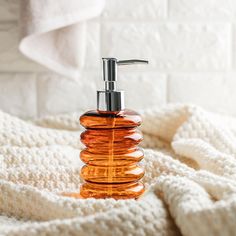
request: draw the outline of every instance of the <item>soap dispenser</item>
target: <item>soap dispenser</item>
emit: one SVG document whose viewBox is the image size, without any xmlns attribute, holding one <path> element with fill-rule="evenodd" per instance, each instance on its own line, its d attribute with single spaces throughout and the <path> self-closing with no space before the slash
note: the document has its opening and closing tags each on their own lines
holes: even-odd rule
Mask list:
<svg viewBox="0 0 236 236">
<path fill-rule="evenodd" d="M 140 180 L 144 175 L 144 171 L 138 164 L 142 159 L 144 155 L 142 149 L 137 146 L 142 140 L 142 133 L 136 129 L 141 123 L 141 118 L 139 114 L 131 110 L 125 109 L 124 96 L 124 91 L 120 91 L 116 89 L 117 73 L 117 66 L 146 63 L 149 61 L 141 60 L 118 60 L 115 58 L 103 58 L 103 77 L 105 89 L 101 91 L 97 91 L 97 109 L 84 113 L 80 118 L 81 125 L 86 129 L 81 135 L 81 141 L 87 147 L 81 151 L 80 158 L 85 164 L 81 170 L 81 176 L 84 181 L 80 189 L 80 194 L 82 198 L 92 198 L 137 199 L 144 191 L 144 186 Z"/>
</svg>

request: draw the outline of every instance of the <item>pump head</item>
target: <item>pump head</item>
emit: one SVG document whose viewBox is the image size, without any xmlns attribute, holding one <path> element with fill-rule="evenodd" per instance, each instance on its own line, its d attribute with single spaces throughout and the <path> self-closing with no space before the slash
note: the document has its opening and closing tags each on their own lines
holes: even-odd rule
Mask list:
<svg viewBox="0 0 236 236">
<path fill-rule="evenodd" d="M 105 90 L 101 91 L 97 91 L 97 109 L 100 111 L 119 111 L 124 109 L 125 108 L 124 103 L 124 91 L 117 91 L 116 89 L 117 73 L 117 66 L 121 65 L 140 64 L 146 64 L 149 62 L 145 60 L 132 59 L 130 60 L 121 60 L 119 61 L 115 58 L 102 58 L 103 62 L 103 78 L 105 85 Z"/>
</svg>

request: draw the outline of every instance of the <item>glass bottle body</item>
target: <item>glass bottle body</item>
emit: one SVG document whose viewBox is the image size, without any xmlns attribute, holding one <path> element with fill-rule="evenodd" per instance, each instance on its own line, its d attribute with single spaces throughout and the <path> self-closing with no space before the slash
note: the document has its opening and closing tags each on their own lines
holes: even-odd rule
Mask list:
<svg viewBox="0 0 236 236">
<path fill-rule="evenodd" d="M 137 146 L 142 140 L 142 134 L 136 129 L 141 123 L 141 118 L 139 114 L 133 111 L 126 109 L 118 112 L 103 112 L 95 110 L 87 112 L 80 117 L 81 125 L 87 129 L 81 134 L 81 141 L 87 147 L 81 151 L 80 158 L 85 164 L 81 171 L 81 177 L 84 179 L 85 183 L 81 186 L 80 193 L 83 198 L 93 197 L 94 198 L 110 198 L 121 199 L 138 198 L 144 191 L 144 186 L 139 180 L 143 177 L 144 173 L 143 169 L 137 164 L 143 157 L 143 150 Z"/>
</svg>

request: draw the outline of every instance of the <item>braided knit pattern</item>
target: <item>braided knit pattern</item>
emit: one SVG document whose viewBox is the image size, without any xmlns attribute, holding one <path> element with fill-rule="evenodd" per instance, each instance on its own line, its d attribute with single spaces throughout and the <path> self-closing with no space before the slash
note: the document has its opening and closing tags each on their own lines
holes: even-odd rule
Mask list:
<svg viewBox="0 0 236 236">
<path fill-rule="evenodd" d="M 146 172 L 143 181 L 147 189 L 146 193 L 137 200 L 89 199 L 76 199 L 62 196 L 62 192 L 78 192 L 81 182 L 79 172 L 83 164 L 78 157 L 82 147 L 79 136 L 81 132 L 78 113 L 50 116 L 27 122 L 0 111 L 0 235 L 14 235 L 18 236 L 37 235 L 112 235 L 116 236 L 131 235 L 202 235 L 235 235 L 236 224 L 236 121 L 230 117 L 213 114 L 191 105 L 174 104 L 166 106 L 161 109 L 141 111 L 143 119 L 142 129 L 144 136 L 143 148 L 146 156 L 141 163 Z"/>
</svg>

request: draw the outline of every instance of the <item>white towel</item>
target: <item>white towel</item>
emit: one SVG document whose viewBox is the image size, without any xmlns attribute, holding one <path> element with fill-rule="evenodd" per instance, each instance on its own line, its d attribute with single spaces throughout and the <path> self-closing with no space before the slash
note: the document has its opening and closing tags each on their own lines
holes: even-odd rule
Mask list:
<svg viewBox="0 0 236 236">
<path fill-rule="evenodd" d="M 86 42 L 86 20 L 88 20 L 99 15 L 104 7 L 105 0 L 21 0 L 20 7 L 20 26 L 21 38 L 19 48 L 22 53 L 31 59 L 57 72 L 74 79 L 78 76 L 80 69 L 83 67 L 84 61 Z"/>
<path fill-rule="evenodd" d="M 28 123 L 0 111 L 0 235 L 23 236 L 43 235 L 62 236 L 67 235 L 116 236 L 131 235 L 148 236 L 165 235 L 176 236 L 182 234 L 188 236 L 208 236 L 221 235 L 228 236 L 235 235 L 236 229 L 236 139 L 236 120 L 212 114 L 194 106 L 171 105 L 159 110 L 152 110 L 143 112 L 143 122 L 142 129 L 144 136 L 145 157 L 141 164 L 145 169 L 146 173 L 143 180 L 148 192 L 138 200 L 88 199 L 75 199 L 61 196 L 59 192 L 70 191 L 78 192 L 81 181 L 79 174 L 82 163 L 79 158 L 79 151 L 82 147 L 79 138 L 79 129 L 78 114 L 51 116 L 37 121 L 36 125 Z"/>
</svg>

